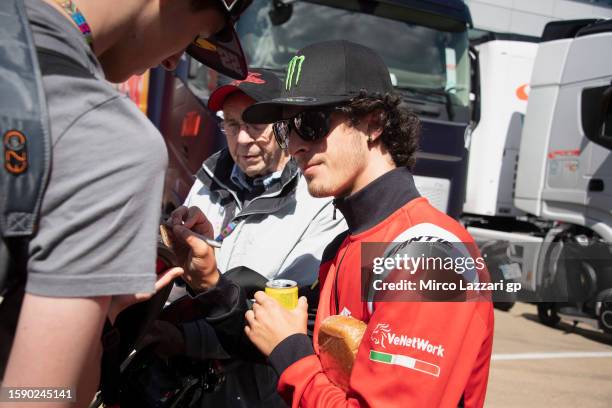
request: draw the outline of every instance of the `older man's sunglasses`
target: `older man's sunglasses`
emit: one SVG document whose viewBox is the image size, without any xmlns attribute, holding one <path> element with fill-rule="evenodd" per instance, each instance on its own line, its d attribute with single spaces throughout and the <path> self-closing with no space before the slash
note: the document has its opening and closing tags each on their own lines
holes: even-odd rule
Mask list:
<svg viewBox="0 0 612 408">
<path fill-rule="evenodd" d="M 331 129 L 331 115 L 338 107 L 326 107 L 324 108 L 311 109 L 302 112 L 290 119 L 280 121 L 273 124 L 273 131 L 277 144 L 283 149 L 287 149 L 289 135 L 292 129 L 295 130 L 296 134 L 303 140 L 309 142 L 313 142 L 325 138 L 329 133 Z"/>
</svg>

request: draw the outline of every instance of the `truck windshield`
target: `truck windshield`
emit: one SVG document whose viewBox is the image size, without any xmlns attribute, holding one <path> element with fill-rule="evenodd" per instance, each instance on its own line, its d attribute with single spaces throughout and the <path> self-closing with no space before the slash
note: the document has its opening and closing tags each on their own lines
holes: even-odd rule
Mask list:
<svg viewBox="0 0 612 408">
<path fill-rule="evenodd" d="M 237 29 L 250 67 L 262 67 L 277 70 L 282 75 L 288 62 L 298 49 L 316 42 L 337 39 L 345 39 L 365 45 L 377 51 L 385 61 L 389 68 L 393 85 L 410 93 L 412 99 L 442 99 L 442 102 L 467 107 L 469 98 L 469 67 L 467 30 L 462 32 L 447 32 L 375 15 L 363 10 L 358 12 L 302 1 L 285 1 L 285 15 L 273 6 L 273 0 L 255 0 L 238 22 Z"/>
</svg>

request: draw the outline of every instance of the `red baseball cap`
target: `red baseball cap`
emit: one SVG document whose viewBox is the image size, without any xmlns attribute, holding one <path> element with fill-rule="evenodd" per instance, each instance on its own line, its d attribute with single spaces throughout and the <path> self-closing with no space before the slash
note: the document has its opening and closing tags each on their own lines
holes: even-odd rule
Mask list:
<svg viewBox="0 0 612 408">
<path fill-rule="evenodd" d="M 208 107 L 211 111 L 216 112 L 222 110 L 224 103 L 228 96 L 240 90 L 252 98 L 257 102 L 265 101 L 279 97 L 281 89 L 281 80 L 271 71 L 263 69 L 251 69 L 244 80 L 235 80 L 228 84 L 218 87 L 210 96 L 208 102 Z"/>
</svg>

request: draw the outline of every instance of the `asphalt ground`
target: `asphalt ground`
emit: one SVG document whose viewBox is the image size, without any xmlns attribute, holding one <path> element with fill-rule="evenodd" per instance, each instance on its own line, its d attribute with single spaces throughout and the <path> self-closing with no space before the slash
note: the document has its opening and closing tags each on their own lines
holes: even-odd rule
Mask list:
<svg viewBox="0 0 612 408">
<path fill-rule="evenodd" d="M 536 305 L 518 303 L 508 312 L 495 310 L 495 330 L 493 352 L 486 402 L 485 407 L 577 407 L 582 408 L 593 407 L 612 408 L 612 336 L 583 323 L 574 328 L 571 322 L 563 321 L 555 328 L 545 326 L 538 321 Z"/>
</svg>

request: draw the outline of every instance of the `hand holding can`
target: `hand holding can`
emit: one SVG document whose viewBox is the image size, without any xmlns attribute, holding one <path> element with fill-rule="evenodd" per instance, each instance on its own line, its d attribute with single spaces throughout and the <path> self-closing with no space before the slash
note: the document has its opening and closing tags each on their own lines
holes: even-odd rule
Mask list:
<svg viewBox="0 0 612 408">
<path fill-rule="evenodd" d="M 285 279 L 275 279 L 266 282 L 265 293 L 276 301 L 287 310 L 291 310 L 298 306 L 298 291 L 297 282 Z"/>
</svg>

